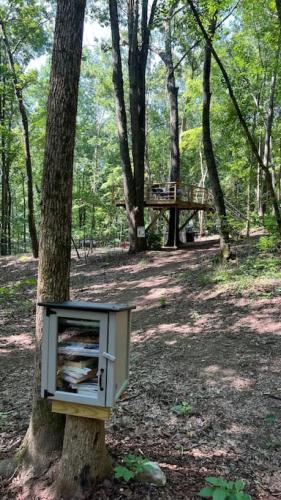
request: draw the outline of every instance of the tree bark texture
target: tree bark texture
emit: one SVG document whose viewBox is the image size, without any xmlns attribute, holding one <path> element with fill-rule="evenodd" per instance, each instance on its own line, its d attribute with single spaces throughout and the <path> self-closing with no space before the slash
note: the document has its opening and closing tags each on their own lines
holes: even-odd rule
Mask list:
<svg viewBox="0 0 281 500">
<path fill-rule="evenodd" d="M 33 257 L 38 258 L 38 243 L 37 232 L 35 223 L 34 210 L 33 188 L 32 167 L 31 154 L 30 149 L 29 126 L 27 113 L 23 99 L 22 88 L 17 76 L 14 58 L 6 32 L 5 26 L 3 21 L 0 17 L 0 26 L 2 31 L 3 39 L 7 55 L 12 76 L 15 95 L 18 103 L 18 107 L 21 119 L 23 142 L 25 157 L 25 165 L 27 176 L 28 213 L 28 221 Z"/>
<path fill-rule="evenodd" d="M 209 45 L 205 43 L 204 54 L 203 77 L 203 104 L 202 119 L 203 141 L 204 154 L 210 182 L 214 198 L 215 205 L 219 222 L 219 229 L 221 241 L 221 248 L 223 248 L 229 239 L 227 220 L 223 193 L 221 188 L 213 146 L 211 135 L 210 117 L 211 95 L 210 85 L 212 53 Z M 214 35 L 216 27 L 216 22 L 214 19 L 210 26 L 210 31 L 212 36 Z"/>
<path fill-rule="evenodd" d="M 104 421 L 92 419 L 67 416 L 60 472 L 57 484 L 57 492 L 63 494 L 64 498 L 73 498 L 77 495 L 83 494 L 87 490 L 92 488 L 93 484 L 111 472 L 111 461 L 104 445 L 105 439 L 105 432 Z"/>
<path fill-rule="evenodd" d="M 191 0 L 187 0 L 189 5 L 208 46 L 209 46 L 213 56 L 220 69 L 229 92 L 229 95 L 231 99 L 238 118 L 243 129 L 248 142 L 253 154 L 256 159 L 259 166 L 264 173 L 265 180 L 266 180 L 271 201 L 273 208 L 278 230 L 281 235 L 281 216 L 278 202 L 272 181 L 271 173 L 268 167 L 265 167 L 262 159 L 260 155 L 256 144 L 245 119 L 242 113 L 231 84 L 230 80 L 223 64 L 212 44 L 212 41 L 204 27 L 193 1 Z"/>
<path fill-rule="evenodd" d="M 1 142 L 1 218 L 0 247 L 0 255 L 9 255 L 11 242 L 9 238 L 10 230 L 10 210 L 11 206 L 9 177 L 10 175 L 10 168 L 8 140 L 8 136 L 4 131 L 7 124 L 6 109 L 6 94 L 5 75 L 1 76 L 2 90 L 0 97 L 0 120 Z"/>
<path fill-rule="evenodd" d="M 110 20 L 111 24 L 112 44 L 113 72 L 113 81 L 115 93 L 116 109 L 116 117 L 120 152 L 123 174 L 124 193 L 129 230 L 130 248 L 133 251 L 137 250 L 136 246 L 136 232 L 135 209 L 136 201 L 134 177 L 132 172 L 129 148 L 127 120 L 124 93 L 124 89 L 122 65 L 120 47 L 120 39 L 117 1 L 110 0 L 109 4 Z"/>
<path fill-rule="evenodd" d="M 47 114 L 45 149 L 43 169 L 41 222 L 37 297 L 38 301 L 52 301 L 59 302 L 69 299 L 70 258 L 71 254 L 71 220 L 73 164 L 79 79 L 81 58 L 84 15 L 86 0 L 60 0 L 57 5 L 57 9 Z M 62 448 L 64 424 L 64 417 L 51 412 L 49 402 L 40 398 L 40 379 L 41 345 L 43 330 L 42 308 L 37 306 L 36 325 L 36 346 L 33 406 L 30 424 L 21 452 L 35 464 L 44 461 L 50 453 Z"/>
<path fill-rule="evenodd" d="M 116 0 L 109 0 L 109 7 L 112 41 L 113 73 L 113 80 L 115 93 L 117 124 L 124 181 L 124 191 L 130 239 L 130 252 L 136 252 L 146 250 L 146 239 L 137 236 L 137 226 L 144 226 L 144 176 L 145 154 L 145 140 L 146 130 L 145 123 L 146 101 L 146 70 L 150 33 L 157 4 L 157 0 L 153 0 L 149 20 L 148 19 L 148 0 L 142 0 L 141 11 L 141 20 L 139 14 L 141 3 L 137 0 L 127 0 L 128 20 L 128 35 L 129 49 L 128 62 L 130 113 L 132 156 L 132 164 L 130 157 L 130 149 L 128 137 L 127 117 L 125 104 L 122 66 L 120 48 L 118 9 Z"/>
<path fill-rule="evenodd" d="M 170 106 L 170 182 L 180 182 L 180 158 L 179 135 L 179 123 L 178 100 L 178 88 L 176 85 L 175 74 L 173 61 L 172 48 L 171 21 L 174 10 L 172 7 L 169 14 L 169 18 L 165 22 L 165 53 L 162 57 L 166 66 L 167 72 L 167 78 L 166 83 Z M 174 208 L 170 209 L 167 246 L 177 246 L 180 244 L 179 231 L 179 211 Z"/>
</svg>

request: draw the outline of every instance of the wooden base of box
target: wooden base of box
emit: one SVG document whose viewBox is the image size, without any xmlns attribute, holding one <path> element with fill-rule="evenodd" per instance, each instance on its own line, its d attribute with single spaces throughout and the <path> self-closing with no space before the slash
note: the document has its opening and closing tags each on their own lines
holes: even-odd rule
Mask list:
<svg viewBox="0 0 281 500">
<path fill-rule="evenodd" d="M 62 401 L 57 401 L 55 399 L 52 403 L 52 412 L 59 413 L 81 417 L 88 418 L 92 418 L 100 420 L 108 420 L 111 415 L 111 408 L 101 407 L 81 404 L 77 403 L 73 403 Z"/>
</svg>

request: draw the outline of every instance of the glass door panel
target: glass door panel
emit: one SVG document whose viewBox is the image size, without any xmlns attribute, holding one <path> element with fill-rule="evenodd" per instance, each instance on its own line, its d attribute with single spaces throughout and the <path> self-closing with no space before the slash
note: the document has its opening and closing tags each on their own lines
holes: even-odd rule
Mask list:
<svg viewBox="0 0 281 500">
<path fill-rule="evenodd" d="M 101 326 L 99 320 L 78 319 L 66 317 L 58 317 L 57 357 L 56 366 L 56 390 L 88 397 L 93 398 L 98 398 L 98 378 L 100 346 L 100 334 Z"/>
</svg>

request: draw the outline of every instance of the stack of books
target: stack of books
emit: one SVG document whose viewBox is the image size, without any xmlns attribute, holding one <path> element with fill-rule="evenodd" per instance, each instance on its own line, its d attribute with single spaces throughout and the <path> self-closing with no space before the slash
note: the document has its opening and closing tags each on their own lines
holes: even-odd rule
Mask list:
<svg viewBox="0 0 281 500">
<path fill-rule="evenodd" d="M 86 343 L 71 342 L 67 343 L 59 344 L 58 349 L 58 353 L 61 354 L 69 355 L 86 356 L 93 356 L 98 355 L 99 351 L 99 345 L 95 343 Z"/>
<path fill-rule="evenodd" d="M 60 373 L 61 379 L 72 384 L 78 384 L 88 379 L 93 377 L 96 373 L 96 368 L 82 368 L 74 367 L 63 365 L 60 371 Z"/>
</svg>

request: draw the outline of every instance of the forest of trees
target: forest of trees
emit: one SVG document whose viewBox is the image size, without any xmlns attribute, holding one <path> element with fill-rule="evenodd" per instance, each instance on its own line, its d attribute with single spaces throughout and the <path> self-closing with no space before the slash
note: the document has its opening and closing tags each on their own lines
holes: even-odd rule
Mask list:
<svg viewBox="0 0 281 500">
<path fill-rule="evenodd" d="M 260 218 L 267 223 L 274 214 L 280 228 L 279 202 L 281 193 L 280 100 L 280 27 L 277 9 L 279 2 L 267 1 L 176 2 L 159 0 L 152 2 L 128 2 L 128 9 L 120 2 L 88 2 L 86 23 L 89 42 L 84 45 L 79 94 L 72 209 L 72 236 L 77 245 L 84 238 L 92 238 L 102 245 L 119 244 L 129 239 L 128 226 L 132 250 L 145 248 L 145 241 L 134 241 L 134 229 L 150 217 L 143 210 L 144 183 L 174 180 L 196 185 L 203 185 L 212 189 L 222 232 L 227 236 L 233 220 L 226 221 L 225 200 L 238 207 L 254 226 Z M 0 46 L 1 224 L 0 255 L 31 251 L 38 256 L 38 231 L 40 214 L 42 165 L 52 36 L 55 5 L 51 2 L 13 0 L 1 2 L 0 15 L 1 38 Z M 115 206 L 116 199 L 122 197 L 122 170 L 124 174 L 127 212 Z M 214 219 L 207 223 L 214 228 Z"/>
<path fill-rule="evenodd" d="M 66 416 L 51 410 L 49 388 L 40 393 L 42 350 L 52 351 L 45 336 L 44 318 L 54 312 L 49 307 L 70 299 L 71 249 L 75 248 L 81 268 L 75 275 L 75 297 L 90 289 L 96 301 L 118 298 L 141 301 L 136 314 L 148 312 L 148 321 L 137 319 L 137 342 L 146 344 L 145 329 L 163 342 L 158 359 L 147 368 L 143 354 L 133 360 L 142 374 L 160 366 L 165 348 L 169 349 L 169 364 L 177 368 L 177 357 L 172 358 L 179 341 L 185 341 L 186 328 L 192 328 L 200 315 L 194 307 L 202 306 L 202 322 L 210 325 L 218 311 L 218 306 L 203 302 L 212 298 L 209 289 L 186 306 L 182 305 L 189 293 L 216 281 L 215 271 L 222 272 L 222 280 L 240 278 L 239 298 L 249 282 L 243 281 L 251 271 L 265 272 L 269 262 L 269 278 L 280 277 L 281 197 L 281 2 L 277 0 L 127 0 L 92 1 L 88 0 L 2 0 L 0 7 L 0 255 L 3 262 L 13 261 L 6 256 L 28 253 L 34 257 L 26 257 L 32 273 L 38 272 L 37 279 L 30 277 L 11 285 L 5 271 L 2 290 L 3 315 L 9 315 L 9 299 L 19 315 L 28 315 L 29 327 L 35 310 L 12 301 L 23 286 L 37 283 L 36 329 L 30 344 L 35 353 L 31 413 L 25 436 L 17 441 L 17 464 L 32 465 L 41 477 L 50 467 L 50 456 L 59 456 L 59 473 L 54 473 L 54 490 L 60 498 L 87 498 L 78 495 L 111 473 L 114 460 L 105 447 L 106 425 L 100 417 L 84 418 L 78 413 L 66 412 Z M 127 247 L 131 254 L 162 246 L 181 247 L 181 231 L 194 215 L 194 232 L 219 234 L 222 259 L 211 255 L 208 269 L 214 276 L 203 275 L 205 263 L 193 255 L 193 271 L 183 269 L 190 264 L 184 252 L 172 253 L 173 267 L 163 277 L 143 275 L 139 280 L 127 268 L 119 284 L 116 275 L 121 260 L 112 272 L 100 271 L 98 259 L 80 261 L 78 248 L 89 245 Z M 156 220 L 152 210 L 145 210 L 145 192 L 154 183 L 173 183 L 176 203 L 168 207 L 164 220 Z M 210 191 L 212 206 L 205 205 L 206 212 L 195 205 L 185 216 L 177 205 L 183 185 Z M 207 375 L 206 388 L 212 387 L 211 375 L 225 369 L 207 359 L 211 350 L 223 356 L 230 354 L 229 344 L 219 353 L 224 337 L 218 337 L 217 346 L 191 359 L 191 365 L 199 360 L 197 381 Z M 245 240 L 252 251 L 269 250 L 269 254 L 244 255 L 244 265 L 230 250 L 230 241 L 261 227 L 263 236 L 256 247 L 250 239 Z M 232 370 L 227 366 L 222 378 L 236 377 L 234 388 L 251 387 L 250 382 L 235 372 L 240 360 L 239 351 Z M 179 417 L 193 409 L 173 391 L 174 405 L 169 409 Z M 221 305 L 222 324 L 218 323 L 221 331 L 232 314 L 224 312 L 238 305 L 233 287 L 230 303 Z M 251 498 L 239 490 L 245 486 L 233 483 L 228 487 L 236 489 L 235 495 L 219 491 L 217 498 Z M 183 369 L 171 377 L 178 390 L 187 383 Z M 4 341 L 10 340 L 12 328 L 19 332 L 19 325 L 8 316 Z M 165 373 L 162 406 L 155 420 L 159 419 L 170 402 L 166 397 L 166 366 L 163 361 Z M 140 255 L 115 253 L 127 258 L 128 266 L 137 267 Z M 98 359 L 104 357 L 113 363 L 116 358 L 98 345 Z M 97 267 L 90 276 L 91 288 L 81 287 L 93 262 Z M 266 294 L 278 298 L 281 289 L 275 284 Z M 193 353 L 189 343 L 181 351 L 185 361 Z M 108 290 L 94 289 L 101 275 Z M 54 381 L 60 373 L 57 359 L 53 364 Z M 201 496 L 210 497 L 217 486 L 216 482 Z M 165 327 L 174 334 L 175 339 L 164 338 Z M 15 258 L 19 279 L 24 269 Z M 99 375 L 99 390 L 103 392 L 102 369 Z M 136 384 L 145 393 L 142 375 Z M 265 396 L 280 400 L 279 396 L 260 391 Z M 189 439 L 193 435 L 186 426 L 184 433 Z M 109 335 L 109 314 L 104 332 Z M 131 286 L 137 296 L 126 295 Z M 154 312 L 153 299 L 160 302 Z M 149 328 L 153 319 L 156 323 L 155 330 Z M 212 338 L 213 332 L 211 327 L 206 338 Z M 130 329 L 128 320 L 126 333 L 128 340 Z M 244 334 L 239 322 L 237 332 Z M 262 333 L 256 325 L 255 335 Z M 127 401 L 139 396 L 129 395 Z"/>
</svg>

